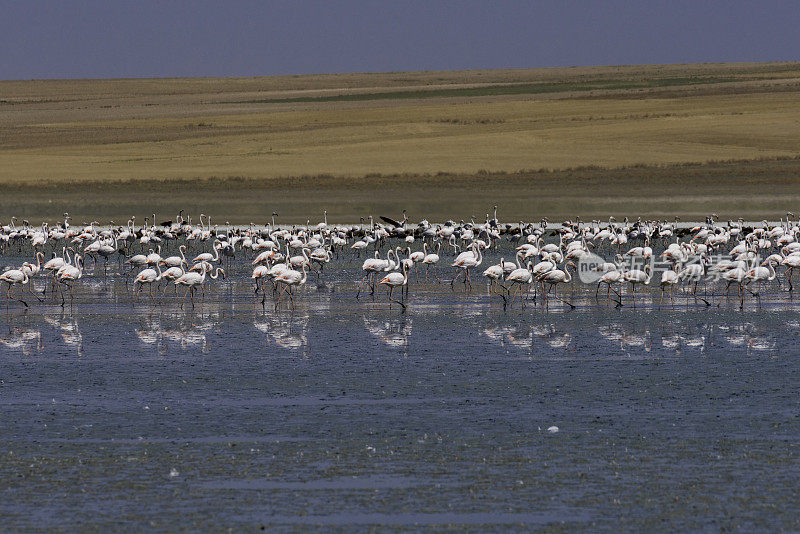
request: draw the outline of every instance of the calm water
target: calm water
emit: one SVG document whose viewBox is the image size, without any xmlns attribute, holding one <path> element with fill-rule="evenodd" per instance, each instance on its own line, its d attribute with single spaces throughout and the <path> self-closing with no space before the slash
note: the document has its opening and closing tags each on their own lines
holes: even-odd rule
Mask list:
<svg viewBox="0 0 800 534">
<path fill-rule="evenodd" d="M 656 307 L 657 291 L 644 295 L 640 308 L 607 309 L 579 290 L 569 292 L 579 309 L 569 312 L 562 306 L 503 310 L 479 282 L 469 294 L 433 284 L 413 284 L 408 312 L 386 306 L 384 294 L 355 301 L 354 266 L 332 267 L 323 284 L 311 283 L 298 294 L 296 310 L 275 312 L 270 299 L 263 308 L 243 275 L 210 285 L 204 305 L 181 310 L 173 299 L 154 307 L 145 300 L 134 306 L 120 276 L 82 279 L 73 306 L 32 303 L 29 312 L 14 304 L 0 315 L 0 399 L 2 409 L 0 513 L 4 530 L 52 529 L 286 529 L 456 526 L 460 530 L 767 530 L 800 528 L 798 403 L 800 307 L 783 299 L 738 309 L 738 300 L 708 309 L 680 298 L 675 306 Z"/>
</svg>

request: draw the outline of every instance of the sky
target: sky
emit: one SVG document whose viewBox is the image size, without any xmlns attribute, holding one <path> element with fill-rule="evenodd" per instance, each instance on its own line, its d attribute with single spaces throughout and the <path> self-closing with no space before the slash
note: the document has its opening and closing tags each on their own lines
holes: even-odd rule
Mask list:
<svg viewBox="0 0 800 534">
<path fill-rule="evenodd" d="M 241 76 L 346 72 L 364 72 L 700 62 L 780 61 L 800 59 L 800 4 L 796 1 L 679 1 L 541 1 L 331 0 L 257 1 L 235 0 L 206 1 L 138 0 L 134 1 L 0 0 L 0 79 L 180 76 Z"/>
</svg>

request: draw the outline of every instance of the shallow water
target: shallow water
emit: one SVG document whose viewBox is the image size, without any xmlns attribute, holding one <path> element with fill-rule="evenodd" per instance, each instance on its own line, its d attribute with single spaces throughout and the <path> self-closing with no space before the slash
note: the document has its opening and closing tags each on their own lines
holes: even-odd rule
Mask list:
<svg viewBox="0 0 800 534">
<path fill-rule="evenodd" d="M 645 530 L 798 529 L 799 407 L 797 398 L 800 307 L 770 287 L 760 307 L 751 297 L 740 312 L 737 298 L 709 308 L 680 296 L 674 305 L 657 306 L 658 290 L 643 292 L 637 309 L 608 307 L 580 285 L 560 293 L 578 308 L 532 303 L 507 310 L 476 281 L 472 292 L 412 280 L 408 310 L 387 306 L 385 292 L 355 300 L 357 266 L 340 261 L 296 294 L 296 308 L 275 311 L 271 294 L 263 307 L 243 273 L 209 285 L 205 300 L 194 308 L 163 296 L 154 307 L 146 295 L 135 306 L 121 276 L 86 276 L 63 309 L 53 299 L 41 304 L 29 296 L 30 310 L 14 304 L 0 316 L 0 400 L 3 416 L 0 509 L 5 529 L 235 529 L 333 527 L 353 529 L 456 526 L 460 529 Z"/>
</svg>

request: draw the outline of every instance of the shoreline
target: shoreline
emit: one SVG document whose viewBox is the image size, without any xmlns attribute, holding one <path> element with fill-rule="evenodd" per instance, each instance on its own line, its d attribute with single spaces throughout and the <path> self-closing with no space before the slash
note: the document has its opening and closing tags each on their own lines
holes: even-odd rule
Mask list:
<svg viewBox="0 0 800 534">
<path fill-rule="evenodd" d="M 576 218 L 606 220 L 610 216 L 631 218 L 701 220 L 715 212 L 721 219 L 778 220 L 788 211 L 800 211 L 800 158 L 777 158 L 698 164 L 631 166 L 613 169 L 587 167 L 568 170 L 468 174 L 444 173 L 433 175 L 371 175 L 354 178 L 323 176 L 260 180 L 243 178 L 179 180 L 171 181 L 83 182 L 0 186 L 0 223 L 6 224 L 12 215 L 36 225 L 44 221 L 57 222 L 64 212 L 72 214 L 74 224 L 96 220 L 103 224 L 121 224 L 134 214 L 139 221 L 155 212 L 158 218 L 169 219 L 182 209 L 191 214 L 207 213 L 218 222 L 238 225 L 261 224 L 275 211 L 281 223 L 300 224 L 321 219 L 325 209 L 330 220 L 352 221 L 385 215 L 396 219 L 404 208 L 411 219 L 483 221 L 488 210 L 497 203 L 501 222 L 537 221 L 544 217 L 557 221 Z"/>
</svg>

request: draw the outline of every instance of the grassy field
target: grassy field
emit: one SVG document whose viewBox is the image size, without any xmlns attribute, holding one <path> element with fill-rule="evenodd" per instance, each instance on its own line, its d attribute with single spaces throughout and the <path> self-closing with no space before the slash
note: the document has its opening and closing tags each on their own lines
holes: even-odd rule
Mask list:
<svg viewBox="0 0 800 534">
<path fill-rule="evenodd" d="M 302 222 L 326 208 L 335 219 L 352 221 L 369 214 L 397 214 L 403 207 L 428 218 L 480 218 L 492 204 L 499 203 L 507 221 L 522 218 L 627 215 L 699 217 L 713 210 L 724 216 L 776 217 L 796 203 L 800 184 L 800 62 L 766 64 L 710 64 L 480 71 L 349 74 L 252 78 L 0 81 L 0 220 L 15 214 L 37 220 L 70 210 L 78 219 L 121 219 L 154 211 L 172 216 L 181 207 L 243 222 L 261 222 L 275 209 L 285 221 Z"/>
</svg>

